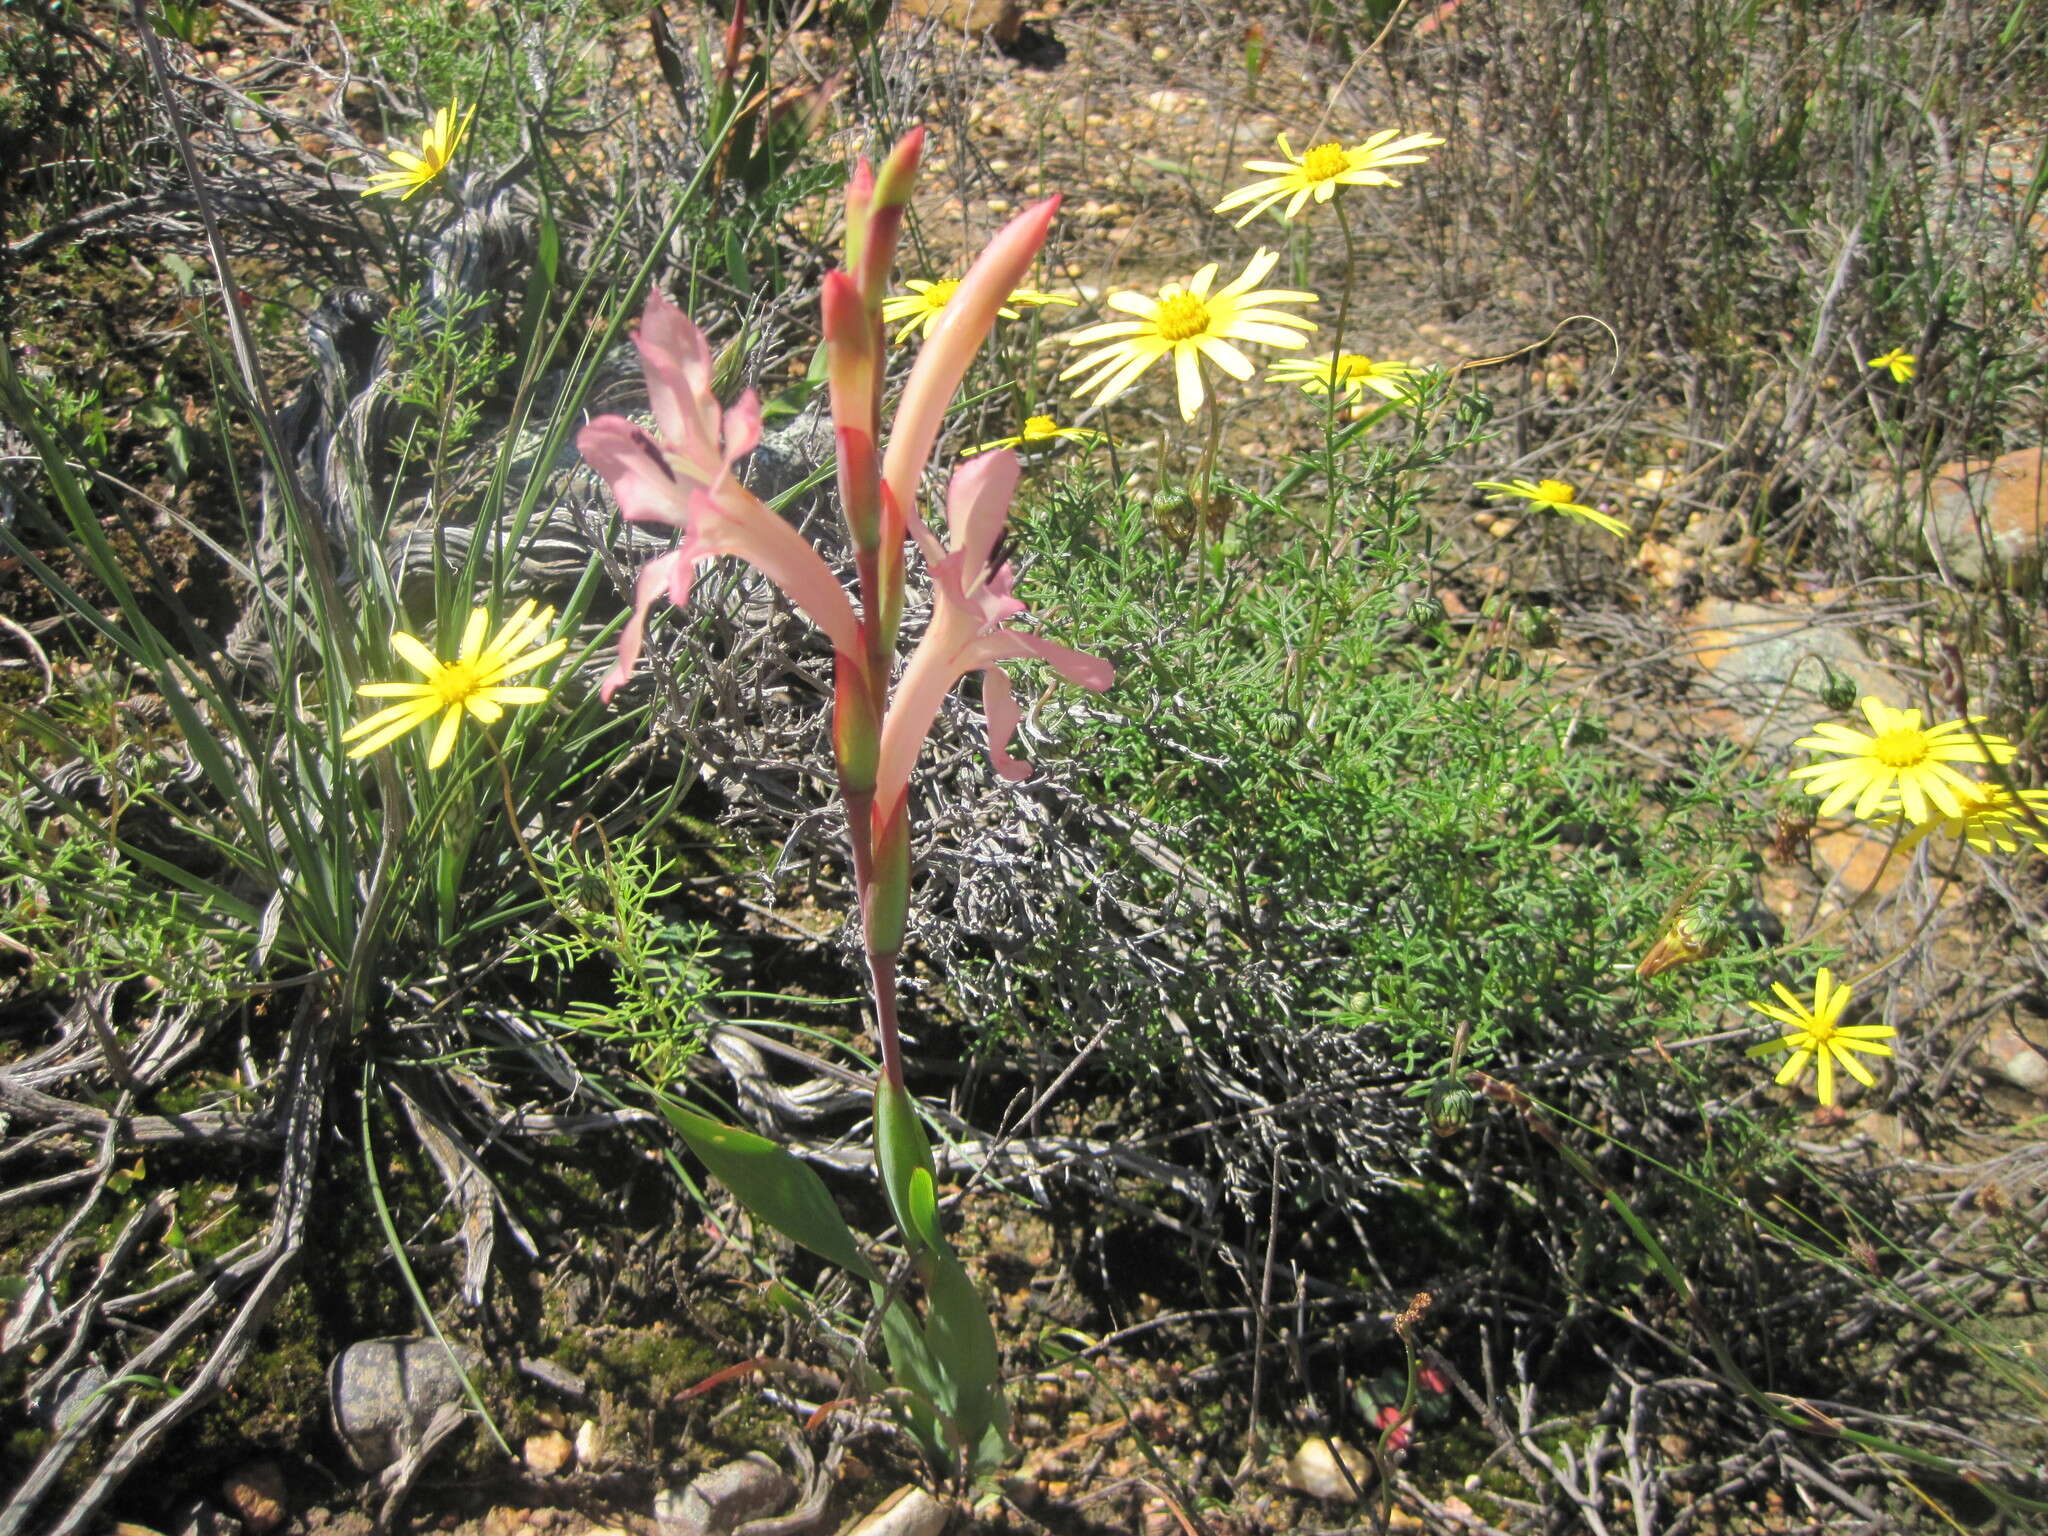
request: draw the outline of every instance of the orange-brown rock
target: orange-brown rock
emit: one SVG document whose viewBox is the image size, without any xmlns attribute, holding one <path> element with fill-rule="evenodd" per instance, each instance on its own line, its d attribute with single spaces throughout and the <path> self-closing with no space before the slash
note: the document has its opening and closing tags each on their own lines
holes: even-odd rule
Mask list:
<svg viewBox="0 0 2048 1536">
<path fill-rule="evenodd" d="M 976 36 L 988 35 L 1000 46 L 1007 47 L 1016 42 L 1022 29 L 1023 7 L 1019 0 L 896 0 L 896 9 L 903 15 L 936 19 L 948 30 Z"/>
<path fill-rule="evenodd" d="M 2007 581 L 2016 584 L 2040 569 L 2048 531 L 2048 450 L 2038 447 L 2013 451 L 1991 460 L 1968 460 L 1942 465 L 1926 483 L 1911 478 L 1899 489 L 1883 483 L 1867 491 L 1861 512 L 1866 523 L 1883 533 L 1889 519 L 1939 557 L 1958 580 L 1981 584 L 1991 579 L 1994 569 Z"/>
</svg>

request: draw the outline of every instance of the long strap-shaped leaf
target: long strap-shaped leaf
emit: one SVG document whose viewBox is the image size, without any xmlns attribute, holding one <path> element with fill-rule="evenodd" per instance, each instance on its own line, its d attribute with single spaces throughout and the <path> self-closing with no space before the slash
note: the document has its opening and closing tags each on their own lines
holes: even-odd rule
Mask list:
<svg viewBox="0 0 2048 1536">
<path fill-rule="evenodd" d="M 663 1117 L 718 1180 L 728 1187 L 751 1214 L 806 1249 L 866 1280 L 880 1279 L 875 1267 L 866 1259 L 819 1176 L 809 1165 L 765 1138 L 695 1113 L 657 1094 L 656 1103 Z"/>
</svg>

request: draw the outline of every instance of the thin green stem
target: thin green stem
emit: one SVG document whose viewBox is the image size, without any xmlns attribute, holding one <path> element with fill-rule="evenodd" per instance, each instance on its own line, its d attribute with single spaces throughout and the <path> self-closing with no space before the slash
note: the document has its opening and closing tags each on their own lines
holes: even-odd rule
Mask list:
<svg viewBox="0 0 2048 1536">
<path fill-rule="evenodd" d="M 497 1445 L 508 1457 L 514 1454 L 462 1360 L 445 1335 L 410 1262 L 378 1174 L 378 1161 L 372 1133 L 371 1103 L 374 1078 L 374 1061 L 364 1060 L 359 1087 L 359 1130 L 364 1172 L 374 1208 L 390 1254 L 421 1321 L 443 1351 L 469 1401 Z"/>
<path fill-rule="evenodd" d="M 1197 558 L 1196 589 L 1198 595 L 1206 583 L 1209 545 L 1214 514 L 1212 510 L 1216 462 L 1219 454 L 1223 428 L 1221 403 L 1215 391 L 1208 390 L 1205 399 L 1207 426 L 1203 450 L 1192 489 L 1193 510 L 1195 517 L 1195 545 Z"/>
</svg>

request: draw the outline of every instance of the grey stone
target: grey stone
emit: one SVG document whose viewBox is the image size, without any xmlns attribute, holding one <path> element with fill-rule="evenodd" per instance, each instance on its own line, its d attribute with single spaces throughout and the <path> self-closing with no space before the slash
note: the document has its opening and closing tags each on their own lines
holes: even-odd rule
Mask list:
<svg viewBox="0 0 2048 1536">
<path fill-rule="evenodd" d="M 462 1380 L 441 1343 L 431 1338 L 399 1337 L 361 1341 L 348 1347 L 333 1361 L 328 1373 L 331 1412 L 336 1431 L 361 1471 L 374 1474 L 399 1461 L 422 1437 L 438 1411 L 460 1404 L 465 1396 Z M 455 1344 L 453 1348 L 465 1371 L 476 1372 L 483 1358 L 465 1345 Z"/>
<path fill-rule="evenodd" d="M 520 1373 L 573 1400 L 581 1401 L 587 1398 L 587 1387 L 582 1378 L 550 1359 L 521 1358 L 517 1365 Z"/>
<path fill-rule="evenodd" d="M 1899 685 L 1864 652 L 1851 630 L 1851 615 L 1798 601 L 1764 604 L 1707 598 L 1692 612 L 1681 644 L 1706 674 L 1710 690 L 1731 713 L 1725 721 L 1706 721 L 1726 728 L 1741 741 L 1758 742 L 1767 751 L 1780 751 L 1809 732 L 1814 721 L 1834 713 L 1819 698 L 1829 670 L 1847 677 L 1860 693 L 1895 701 Z"/>
<path fill-rule="evenodd" d="M 2012 1085 L 2042 1098 L 2048 1098 L 2048 1058 L 2031 1041 L 2009 1022 L 2001 1020 L 1992 1026 L 1978 1048 L 1979 1056 L 1995 1075 Z"/>
<path fill-rule="evenodd" d="M 782 1511 L 796 1495 L 793 1483 L 764 1453 L 756 1452 L 700 1475 L 681 1490 L 664 1490 L 655 1501 L 654 1514 L 663 1536 L 730 1536 L 737 1525 Z"/>
<path fill-rule="evenodd" d="M 837 439 L 826 392 L 822 388 L 799 414 L 763 432 L 758 444 L 743 466 L 744 479 L 755 495 L 771 503 L 821 470 L 830 470 L 836 465 Z M 829 476 L 789 510 L 794 513 L 835 484 Z"/>
</svg>

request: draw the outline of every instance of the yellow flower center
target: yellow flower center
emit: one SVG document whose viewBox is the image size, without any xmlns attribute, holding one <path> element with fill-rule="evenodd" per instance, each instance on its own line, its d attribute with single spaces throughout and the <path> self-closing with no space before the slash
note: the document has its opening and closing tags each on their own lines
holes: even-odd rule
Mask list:
<svg viewBox="0 0 2048 1536">
<path fill-rule="evenodd" d="M 1952 785 L 1962 809 L 1962 819 L 1967 820 L 1980 817 L 2004 818 L 2007 809 L 1999 803 L 1998 787 L 1994 785 L 1980 787 Z"/>
<path fill-rule="evenodd" d="M 1916 767 L 1928 760 L 1927 739 L 1923 731 L 1903 728 L 1885 732 L 1874 739 L 1870 754 L 1885 767 L 1900 770 Z"/>
<path fill-rule="evenodd" d="M 1041 441 L 1054 437 L 1058 429 L 1054 418 L 1044 415 L 1028 417 L 1022 428 L 1021 436 L 1027 442 Z"/>
<path fill-rule="evenodd" d="M 1837 1026 L 1834 1022 L 1812 1018 L 1803 1027 L 1803 1031 L 1807 1036 L 1809 1045 L 1816 1048 L 1822 1045 L 1836 1034 Z"/>
<path fill-rule="evenodd" d="M 1348 382 L 1373 377 L 1377 371 L 1370 357 L 1358 354 L 1344 354 L 1336 360 L 1335 372 L 1339 382 Z"/>
<path fill-rule="evenodd" d="M 1575 493 L 1575 488 L 1567 483 L 1547 479 L 1539 482 L 1532 500 L 1542 503 L 1557 505 L 1571 502 Z"/>
<path fill-rule="evenodd" d="M 1301 162 L 1301 173 L 1304 180 L 1313 183 L 1325 182 L 1333 179 L 1351 168 L 1349 156 L 1340 143 L 1332 141 L 1312 147 L 1304 153 Z"/>
<path fill-rule="evenodd" d="M 443 708 L 459 707 L 469 698 L 479 692 L 483 686 L 474 663 L 467 661 L 457 661 L 445 665 L 429 683 Z"/>
<path fill-rule="evenodd" d="M 948 304 L 959 286 L 959 280 L 953 279 L 935 281 L 923 292 L 922 299 L 925 306 L 930 311 L 940 311 Z"/>
<path fill-rule="evenodd" d="M 1162 298 L 1153 321 L 1157 334 L 1168 342 L 1179 343 L 1205 334 L 1210 328 L 1211 320 L 1208 308 L 1200 298 L 1189 292 L 1178 292 Z"/>
</svg>

